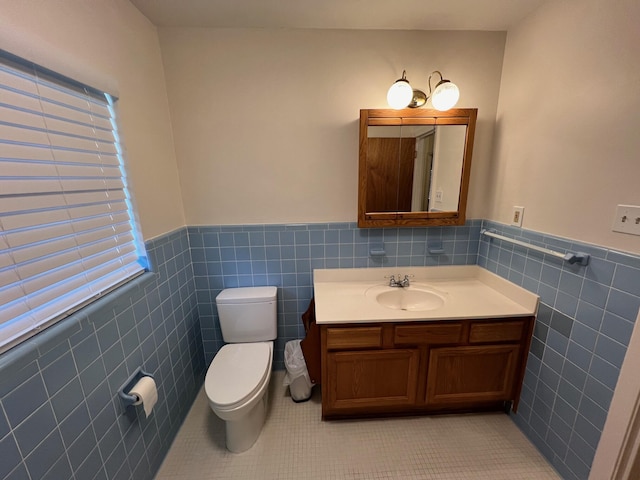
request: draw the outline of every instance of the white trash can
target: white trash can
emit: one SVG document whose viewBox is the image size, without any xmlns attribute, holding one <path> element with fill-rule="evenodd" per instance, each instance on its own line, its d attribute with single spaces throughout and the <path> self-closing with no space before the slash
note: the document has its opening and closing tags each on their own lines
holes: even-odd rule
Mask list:
<svg viewBox="0 0 640 480">
<path fill-rule="evenodd" d="M 284 379 L 284 386 L 289 386 L 291 397 L 294 402 L 300 402 L 308 400 L 311 396 L 312 384 L 308 372 L 300 344 L 301 340 L 297 339 L 286 343 L 284 353 L 284 361 L 287 372 Z"/>
</svg>

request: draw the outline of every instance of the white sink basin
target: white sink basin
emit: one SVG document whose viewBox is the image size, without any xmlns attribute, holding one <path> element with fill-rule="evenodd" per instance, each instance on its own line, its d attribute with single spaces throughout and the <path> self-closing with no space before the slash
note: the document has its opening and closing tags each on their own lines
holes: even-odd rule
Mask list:
<svg viewBox="0 0 640 480">
<path fill-rule="evenodd" d="M 408 311 L 426 311 L 438 309 L 445 304 L 445 295 L 436 292 L 428 287 L 411 285 L 413 286 L 407 287 L 376 286 L 367 290 L 366 295 L 375 299 L 378 304 L 390 309 Z"/>
<path fill-rule="evenodd" d="M 314 269 L 314 290 L 317 324 L 336 324 L 417 321 L 431 321 L 480 318 L 507 318 L 536 314 L 538 303 L 538 296 L 476 265 L 455 265 L 457 266 Z M 388 277 L 402 278 L 406 275 L 411 279 L 410 287 L 388 287 Z"/>
</svg>

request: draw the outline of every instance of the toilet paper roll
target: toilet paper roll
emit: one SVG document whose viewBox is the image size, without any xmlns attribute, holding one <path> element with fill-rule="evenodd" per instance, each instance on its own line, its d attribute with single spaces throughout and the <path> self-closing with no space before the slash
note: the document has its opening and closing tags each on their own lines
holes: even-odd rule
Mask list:
<svg viewBox="0 0 640 480">
<path fill-rule="evenodd" d="M 142 404 L 147 418 L 150 414 L 158 399 L 158 395 L 156 385 L 154 379 L 151 377 L 146 376 L 141 378 L 140 378 L 130 391 L 130 395 L 135 396 L 138 400 L 132 405 L 138 405 Z"/>
</svg>

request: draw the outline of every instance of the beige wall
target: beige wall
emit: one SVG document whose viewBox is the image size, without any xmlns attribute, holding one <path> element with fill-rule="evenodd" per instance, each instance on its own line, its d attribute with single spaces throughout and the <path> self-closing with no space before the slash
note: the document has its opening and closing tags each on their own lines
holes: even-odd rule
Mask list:
<svg viewBox="0 0 640 480">
<path fill-rule="evenodd" d="M 426 88 L 428 74 L 437 68 L 462 89 L 459 106 L 479 108 L 468 218 L 479 218 L 484 212 L 481 201 L 488 172 L 502 63 L 505 34 L 498 32 L 427 32 L 308 30 L 261 30 L 160 28 L 159 35 L 163 58 L 187 225 L 356 221 L 357 206 L 358 117 L 360 108 L 386 108 L 386 90 L 405 68 L 409 79 L 416 87 Z"/>
<path fill-rule="evenodd" d="M 119 96 L 118 111 L 128 170 L 143 235 L 145 240 L 173 230 L 185 224 L 157 33 L 155 27 L 126 0 L 65 0 L 47 1 L 25 0 L 0 0 L 0 47 L 40 64 L 94 86 L 114 92 Z"/>
<path fill-rule="evenodd" d="M 640 2 L 633 0 L 604 1 L 600 0 L 558 0 L 547 3 L 508 33 L 497 120 L 495 154 L 491 167 L 492 173 L 488 191 L 487 218 L 508 223 L 513 205 L 525 206 L 523 227 L 640 254 L 640 237 L 611 232 L 616 204 L 640 204 L 640 56 Z"/>
<path fill-rule="evenodd" d="M 145 240 L 187 224 L 217 224 L 355 221 L 357 204 L 357 120 L 359 108 L 386 108 L 386 88 L 405 68 L 414 85 L 426 89 L 426 78 L 433 69 L 440 69 L 460 86 L 462 95 L 459 106 L 480 108 L 474 156 L 468 218 L 487 218 L 508 223 L 513 205 L 525 206 L 524 227 L 636 253 L 640 252 L 640 238 L 610 231 L 617 203 L 640 204 L 637 181 L 640 176 L 640 113 L 640 67 L 636 50 L 640 40 L 640 4 L 633 0 L 606 2 L 599 0 L 549 2 L 509 32 L 505 53 L 503 32 L 425 32 L 311 30 L 160 29 L 160 50 L 155 28 L 128 1 L 60 0 L 54 2 L 0 0 L 0 36 L 2 47 L 46 64 L 50 60 L 69 65 L 69 73 L 119 93 L 119 111 L 129 170 Z"/>
</svg>

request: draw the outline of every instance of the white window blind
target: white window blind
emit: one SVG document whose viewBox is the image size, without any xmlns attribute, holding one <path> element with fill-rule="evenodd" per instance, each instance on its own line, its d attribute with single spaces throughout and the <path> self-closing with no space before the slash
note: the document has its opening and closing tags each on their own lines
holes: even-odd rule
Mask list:
<svg viewBox="0 0 640 480">
<path fill-rule="evenodd" d="M 114 99 L 108 95 L 57 77 L 34 66 L 23 64 L 0 54 L 0 351 L 6 350 L 143 271 L 146 264 L 144 252 L 133 217 L 115 120 Z"/>
</svg>

